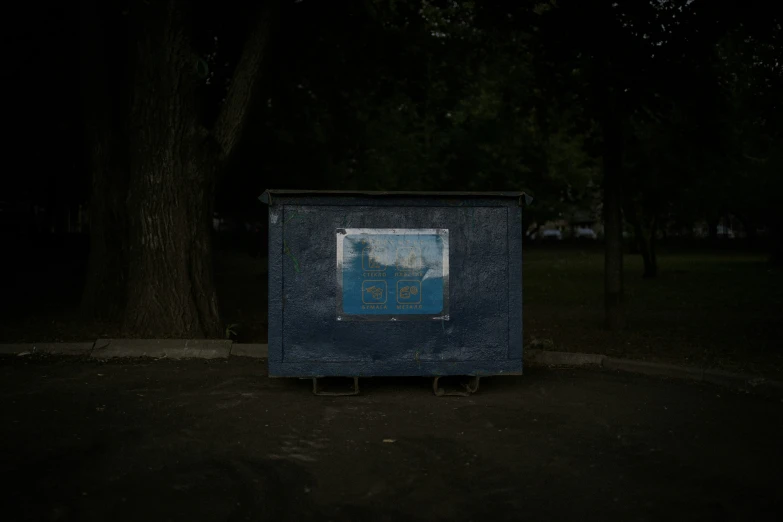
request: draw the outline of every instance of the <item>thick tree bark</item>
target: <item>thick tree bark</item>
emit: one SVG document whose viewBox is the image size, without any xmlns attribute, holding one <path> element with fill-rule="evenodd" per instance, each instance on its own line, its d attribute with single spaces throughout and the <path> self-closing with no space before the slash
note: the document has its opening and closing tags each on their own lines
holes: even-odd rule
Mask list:
<svg viewBox="0 0 783 522">
<path fill-rule="evenodd" d="M 231 88 L 213 129 L 214 138 L 221 147 L 223 156 L 227 158 L 232 154 L 242 133 L 246 120 L 247 109 L 251 104 L 262 78 L 260 70 L 266 54 L 268 42 L 272 33 L 273 23 L 277 20 L 280 6 L 278 0 L 264 0 L 234 73 Z"/>
<path fill-rule="evenodd" d="M 136 15 L 143 28 L 135 45 L 133 96 L 131 108 L 132 129 L 130 143 L 132 150 L 127 208 L 129 219 L 130 258 L 128 296 L 123 325 L 126 335 L 157 337 L 218 337 L 221 329 L 217 300 L 210 264 L 211 240 L 212 189 L 214 185 L 214 158 L 208 157 L 215 147 L 209 147 L 207 133 L 201 130 L 196 117 L 196 62 L 185 31 L 186 24 L 184 6 L 174 0 L 167 0 L 140 8 Z"/>
<path fill-rule="evenodd" d="M 189 146 L 168 147 L 162 151 L 148 145 L 139 149 L 140 155 L 154 158 L 158 154 L 171 154 L 185 158 L 180 164 L 160 165 L 137 165 L 132 172 L 129 207 L 134 209 L 130 227 L 131 250 L 128 301 L 123 328 L 127 333 L 138 336 L 161 337 L 219 337 L 221 332 L 221 326 L 211 264 L 211 228 L 213 171 L 197 160 L 188 160 L 186 151 L 193 152 Z"/>
<path fill-rule="evenodd" d="M 211 234 L 215 180 L 240 137 L 248 106 L 257 83 L 259 70 L 269 32 L 273 3 L 266 3 L 245 47 L 234 75 L 232 87 L 212 132 L 201 127 L 196 114 L 196 58 L 192 53 L 187 32 L 187 3 L 182 0 L 164 0 L 138 6 L 139 37 L 135 47 L 134 93 L 131 110 L 132 129 L 130 143 L 132 151 L 127 207 L 130 233 L 128 297 L 123 326 L 127 335 L 147 337 L 220 337 L 222 330 L 212 268 Z"/>
<path fill-rule="evenodd" d="M 127 173 L 121 148 L 117 147 L 121 126 L 111 94 L 112 79 L 117 71 L 112 69 L 107 54 L 114 47 L 107 32 L 111 30 L 113 21 L 104 4 L 95 0 L 81 0 L 81 50 L 80 55 L 82 96 L 85 118 L 85 132 L 92 181 L 89 204 L 90 224 L 90 247 L 87 275 L 81 305 L 83 314 L 88 318 L 106 321 L 118 321 L 123 311 L 126 297 L 127 263 L 127 220 L 124 206 L 127 187 Z"/>
</svg>

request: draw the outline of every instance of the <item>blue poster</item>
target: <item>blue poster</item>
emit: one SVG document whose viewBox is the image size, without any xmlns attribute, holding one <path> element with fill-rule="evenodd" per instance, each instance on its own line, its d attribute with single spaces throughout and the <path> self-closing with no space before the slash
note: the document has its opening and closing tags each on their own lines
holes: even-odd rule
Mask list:
<svg viewBox="0 0 783 522">
<path fill-rule="evenodd" d="M 337 234 L 338 266 L 338 320 L 350 320 L 352 316 L 369 316 L 364 319 L 391 320 L 401 320 L 417 318 L 448 319 L 448 229 L 340 229 Z"/>
</svg>

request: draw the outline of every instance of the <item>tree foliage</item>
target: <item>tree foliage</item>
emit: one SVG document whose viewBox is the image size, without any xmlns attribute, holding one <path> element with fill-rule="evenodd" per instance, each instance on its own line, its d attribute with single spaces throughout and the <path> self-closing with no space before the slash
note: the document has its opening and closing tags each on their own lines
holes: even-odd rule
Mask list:
<svg viewBox="0 0 783 522">
<path fill-rule="evenodd" d="M 594 208 L 597 195 L 602 194 L 611 250 L 612 293 L 622 295 L 621 213 L 645 259 L 645 276 L 656 274 L 655 241 L 658 229 L 673 225 L 685 228 L 731 211 L 752 228 L 770 225 L 782 239 L 781 196 L 781 19 L 774 7 L 752 10 L 697 0 L 600 0 L 525 0 L 511 4 L 454 0 L 354 0 L 342 3 L 282 0 L 276 32 L 256 55 L 246 53 L 269 31 L 257 28 L 266 18 L 236 1 L 204 8 L 173 0 L 159 3 L 135 2 L 102 8 L 128 38 L 109 38 L 116 56 L 136 56 L 127 63 L 85 45 L 85 57 L 112 66 L 85 70 L 93 110 L 85 112 L 91 128 L 94 181 L 107 180 L 113 169 L 129 186 L 93 183 L 94 195 L 110 202 L 129 201 L 130 224 L 118 218 L 114 202 L 99 212 L 106 249 L 144 249 L 138 211 L 154 200 L 151 188 L 143 184 L 151 172 L 199 187 L 169 197 L 201 199 L 200 208 L 180 217 L 184 227 L 207 220 L 215 194 L 220 210 L 261 214 L 255 198 L 264 188 L 452 190 L 527 190 L 537 198 L 525 217 L 536 223 Z M 109 99 L 107 88 L 111 81 L 137 79 L 128 93 Z M 115 226 L 137 230 L 125 241 L 105 241 Z M 150 291 L 168 285 L 157 276 L 145 276 L 135 282 Z M 209 247 L 201 245 L 186 256 L 209 256 Z M 117 23 L 117 8 L 134 24 Z M 177 53 L 156 52 L 174 42 Z M 165 171 L 177 162 L 185 168 Z"/>
</svg>

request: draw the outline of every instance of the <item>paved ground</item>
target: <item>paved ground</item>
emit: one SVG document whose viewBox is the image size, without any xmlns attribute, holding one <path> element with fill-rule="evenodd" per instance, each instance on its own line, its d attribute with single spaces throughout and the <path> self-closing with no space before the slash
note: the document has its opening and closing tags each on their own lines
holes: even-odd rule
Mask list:
<svg viewBox="0 0 783 522">
<path fill-rule="evenodd" d="M 478 395 L 468 398 L 435 398 L 424 379 L 364 379 L 362 396 L 337 398 L 312 397 L 307 380 L 267 380 L 265 363 L 258 360 L 110 362 L 54 358 L 0 357 L 0 423 L 2 430 L 0 469 L 5 481 L 2 520 L 156 521 L 287 520 L 303 521 L 428 520 L 621 520 L 780 520 L 783 515 L 783 402 L 708 386 L 600 371 L 534 370 L 525 376 L 485 379 Z"/>
</svg>

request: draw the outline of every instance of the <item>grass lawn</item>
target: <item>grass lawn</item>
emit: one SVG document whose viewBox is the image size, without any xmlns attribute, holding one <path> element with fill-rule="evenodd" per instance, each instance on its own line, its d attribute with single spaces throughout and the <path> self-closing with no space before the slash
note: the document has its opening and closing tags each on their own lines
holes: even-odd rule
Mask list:
<svg viewBox="0 0 783 522">
<path fill-rule="evenodd" d="M 524 252 L 524 333 L 526 346 L 566 351 L 602 353 L 607 355 L 721 368 L 783 378 L 783 353 L 778 347 L 783 337 L 783 272 L 768 265 L 764 256 L 726 252 L 662 252 L 659 279 L 643 280 L 640 256 L 626 256 L 626 293 L 628 330 L 616 333 L 603 330 L 603 251 L 595 248 L 530 247 Z M 59 251 L 33 255 L 40 263 L 21 262 L 4 272 L 0 342 L 82 341 L 119 335 L 117 324 L 84 324 L 76 312 L 82 280 L 84 254 L 57 255 Z M 233 327 L 239 342 L 267 342 L 267 279 L 265 258 L 254 258 L 243 250 L 216 250 L 214 262 L 218 292 L 224 323 Z"/>
<path fill-rule="evenodd" d="M 642 269 L 640 256 L 629 255 L 625 257 L 628 328 L 619 334 L 603 330 L 603 253 L 602 249 L 530 248 L 524 254 L 524 332 L 526 345 L 565 351 L 600 353 L 613 356 L 721 368 L 783 378 L 783 351 L 777 348 L 783 336 L 783 271 L 771 268 L 763 255 L 722 252 L 663 253 L 659 258 L 661 275 L 653 281 L 641 278 Z M 238 340 L 246 342 L 266 342 L 267 311 L 266 260 L 254 259 L 242 254 L 221 253 L 216 260 L 217 280 L 225 322 L 237 324 Z"/>
<path fill-rule="evenodd" d="M 603 330 L 603 254 L 601 250 L 529 249 L 524 255 L 524 325 L 527 344 L 565 351 L 588 352 L 648 360 L 722 368 L 783 377 L 783 353 L 779 347 L 783 334 L 783 272 L 770 266 L 764 256 L 723 252 L 664 253 L 659 257 L 660 276 L 653 280 L 643 280 L 640 256 L 625 256 L 625 281 L 628 327 L 625 332 L 615 333 Z"/>
</svg>

